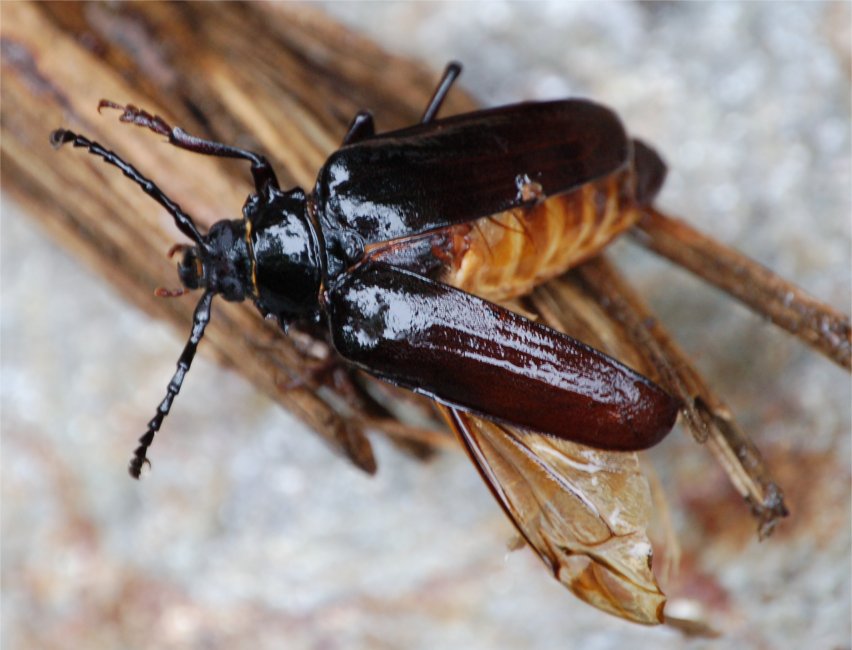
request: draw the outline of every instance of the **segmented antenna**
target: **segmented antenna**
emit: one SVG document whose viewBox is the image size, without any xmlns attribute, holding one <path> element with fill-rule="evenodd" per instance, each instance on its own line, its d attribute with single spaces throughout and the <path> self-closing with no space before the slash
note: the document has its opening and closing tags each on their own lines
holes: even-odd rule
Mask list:
<svg viewBox="0 0 852 650">
<path fill-rule="evenodd" d="M 50 138 L 51 143 L 56 149 L 67 143 L 72 143 L 74 147 L 86 148 L 91 154 L 101 157 L 104 161 L 117 167 L 122 171 L 124 175 L 137 184 L 141 189 L 164 207 L 174 219 L 175 223 L 182 233 L 193 240 L 200 246 L 206 249 L 207 245 L 203 237 L 196 227 L 191 217 L 182 210 L 178 204 L 173 201 L 152 181 L 147 178 L 131 165 L 123 160 L 118 155 L 99 144 L 71 131 L 64 129 L 57 129 L 51 133 Z"/>
<path fill-rule="evenodd" d="M 175 397 L 179 392 L 184 379 L 189 370 L 197 349 L 198 344 L 210 319 L 212 300 L 215 294 L 208 290 L 203 295 L 195 309 L 191 334 L 177 363 L 177 369 L 168 386 L 166 396 L 157 408 L 157 413 L 148 424 L 147 432 L 139 439 L 139 443 L 128 466 L 128 471 L 132 477 L 138 479 L 145 464 L 150 465 L 147 455 L 147 451 L 162 423 L 169 412 Z"/>
<path fill-rule="evenodd" d="M 177 369 L 168 386 L 166 396 L 158 407 L 156 414 L 148 424 L 147 432 L 141 437 L 128 467 L 131 476 L 138 479 L 143 466 L 150 463 L 146 456 L 155 435 L 167 415 L 189 369 L 210 318 L 213 292 L 207 291 L 203 295 L 195 309 L 191 333 L 177 364 Z M 190 217 L 153 182 L 141 174 L 138 170 L 115 154 L 98 143 L 66 129 L 57 129 L 51 133 L 50 140 L 53 146 L 57 148 L 67 143 L 72 143 L 76 147 L 86 148 L 88 152 L 119 168 L 123 174 L 138 185 L 141 189 L 164 207 L 172 216 L 178 229 L 202 248 L 207 249 L 208 245 Z M 181 295 L 182 291 L 157 290 L 158 295 L 171 296 Z M 185 249 L 185 245 L 176 245 L 169 254 Z"/>
</svg>

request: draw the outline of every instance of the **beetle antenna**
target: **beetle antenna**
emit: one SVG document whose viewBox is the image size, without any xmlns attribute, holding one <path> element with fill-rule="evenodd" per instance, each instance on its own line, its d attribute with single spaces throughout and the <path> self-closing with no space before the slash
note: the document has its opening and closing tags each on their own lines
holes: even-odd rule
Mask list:
<svg viewBox="0 0 852 650">
<path fill-rule="evenodd" d="M 174 219 L 176 225 L 182 233 L 194 241 L 200 246 L 207 247 L 203 237 L 196 227 L 191 217 L 182 210 L 178 204 L 173 201 L 152 181 L 143 175 L 134 167 L 122 159 L 115 153 L 105 148 L 98 143 L 66 129 L 57 129 L 51 133 L 50 138 L 51 143 L 56 149 L 67 143 L 72 143 L 74 147 L 80 147 L 88 149 L 89 153 L 101 157 L 104 161 L 117 167 L 130 179 L 139 185 L 141 189 L 164 207 Z"/>
<path fill-rule="evenodd" d="M 191 334 L 177 363 L 177 369 L 168 386 L 166 396 L 157 408 L 157 413 L 148 424 L 147 432 L 139 439 L 139 443 L 128 466 L 128 471 L 132 477 L 138 479 L 145 464 L 150 465 L 147 455 L 147 451 L 162 423 L 169 412 L 175 397 L 179 392 L 184 379 L 189 370 L 198 346 L 210 318 L 212 301 L 214 293 L 208 290 L 203 295 L 195 309 Z"/>
<path fill-rule="evenodd" d="M 98 106 L 98 113 L 103 108 L 110 108 L 124 111 L 119 118 L 120 122 L 131 123 L 167 137 L 171 145 L 200 154 L 247 160 L 251 162 L 251 169 L 256 189 L 259 194 L 265 191 L 268 187 L 279 188 L 277 178 L 269 162 L 263 155 L 247 150 L 194 136 L 177 127 L 173 127 L 161 117 L 150 113 L 131 104 L 123 105 L 102 98 Z"/>
</svg>

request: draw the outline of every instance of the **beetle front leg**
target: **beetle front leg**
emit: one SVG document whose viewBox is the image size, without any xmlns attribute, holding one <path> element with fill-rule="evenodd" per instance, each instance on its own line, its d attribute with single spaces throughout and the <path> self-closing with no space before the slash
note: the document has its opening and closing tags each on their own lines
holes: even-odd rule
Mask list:
<svg viewBox="0 0 852 650">
<path fill-rule="evenodd" d="M 177 127 L 173 127 L 158 115 L 153 115 L 131 104 L 122 105 L 106 100 L 100 100 L 98 107 L 99 112 L 103 107 L 123 110 L 119 120 L 149 129 L 168 138 L 170 144 L 195 153 L 230 158 L 244 159 L 251 162 L 251 169 L 256 189 L 259 194 L 266 187 L 279 188 L 276 175 L 266 157 L 261 154 L 191 135 Z"/>
</svg>

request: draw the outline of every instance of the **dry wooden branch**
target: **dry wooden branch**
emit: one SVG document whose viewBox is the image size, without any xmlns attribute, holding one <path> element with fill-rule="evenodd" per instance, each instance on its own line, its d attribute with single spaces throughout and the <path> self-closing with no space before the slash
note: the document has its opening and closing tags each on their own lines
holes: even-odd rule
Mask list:
<svg viewBox="0 0 852 650">
<path fill-rule="evenodd" d="M 761 538 L 768 536 L 781 518 L 788 514 L 781 489 L 772 478 L 759 451 L 737 424 L 729 408 L 704 380 L 687 356 L 658 321 L 642 300 L 603 255 L 575 271 L 583 285 L 605 309 L 608 315 L 623 327 L 625 337 L 642 356 L 642 367 L 684 403 L 683 415 L 689 428 L 698 441 L 707 445 L 727 474 L 737 490 L 749 505 L 758 523 L 758 531 Z"/>
<path fill-rule="evenodd" d="M 115 115 L 96 113 L 100 98 L 140 105 L 199 135 L 268 152 L 283 184 L 311 187 L 318 168 L 341 139 L 352 116 L 362 107 L 381 107 L 376 119 L 381 129 L 397 128 L 417 120 L 435 83 L 436 74 L 388 54 L 310 9 L 254 4 L 145 3 L 113 6 L 98 3 L 6 4 L 3 14 L 2 164 L 4 189 L 13 194 L 53 237 L 78 255 L 146 311 L 186 329 L 193 309 L 192 301 L 155 299 L 152 288 L 177 282 L 162 257 L 177 238 L 172 221 L 140 192 L 129 188 L 124 178 L 92 157 L 79 155 L 60 164 L 47 141 L 50 130 L 61 125 L 77 130 L 128 156 L 205 227 L 226 215 L 237 216 L 250 187 L 247 165 L 183 153 L 152 140 L 152 135 L 118 123 Z M 282 387 L 305 371 L 304 353 L 246 308 L 219 302 L 203 348 L 239 371 L 369 472 L 376 469 L 369 442 L 354 422 L 342 417 L 325 392 L 305 385 L 282 391 Z M 469 110 L 475 105 L 462 91 L 454 91 L 445 106 L 448 113 Z M 370 425 L 381 427 L 382 419 L 371 418 Z"/>
<path fill-rule="evenodd" d="M 852 328 L 849 317 L 807 294 L 800 288 L 738 252 L 697 231 L 685 222 L 665 215 L 651 208 L 633 231 L 635 239 L 650 249 L 687 269 L 741 301 L 752 309 L 799 338 L 845 369 L 852 370 Z"/>
</svg>

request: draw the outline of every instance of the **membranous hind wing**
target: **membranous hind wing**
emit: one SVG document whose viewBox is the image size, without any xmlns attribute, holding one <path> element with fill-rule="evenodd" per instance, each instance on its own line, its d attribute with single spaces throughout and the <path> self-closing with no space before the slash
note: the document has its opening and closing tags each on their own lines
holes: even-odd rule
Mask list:
<svg viewBox="0 0 852 650">
<path fill-rule="evenodd" d="M 497 500 L 525 540 L 550 569 L 555 577 L 581 599 L 606 612 L 643 624 L 662 624 L 665 599 L 651 571 L 652 548 L 646 532 L 651 510 L 650 490 L 635 453 L 609 453 L 554 437 L 519 430 L 515 427 L 499 424 L 456 409 L 441 407 L 457 436 Z"/>
<path fill-rule="evenodd" d="M 566 100 L 541 103 L 511 105 L 443 119 L 365 139 L 334 152 L 320 172 L 316 187 L 317 211 L 326 232 L 344 231 L 356 234 L 366 245 L 406 237 L 498 213 L 568 191 L 609 174 L 630 163 L 630 143 L 618 117 L 606 107 L 584 100 Z"/>
</svg>

